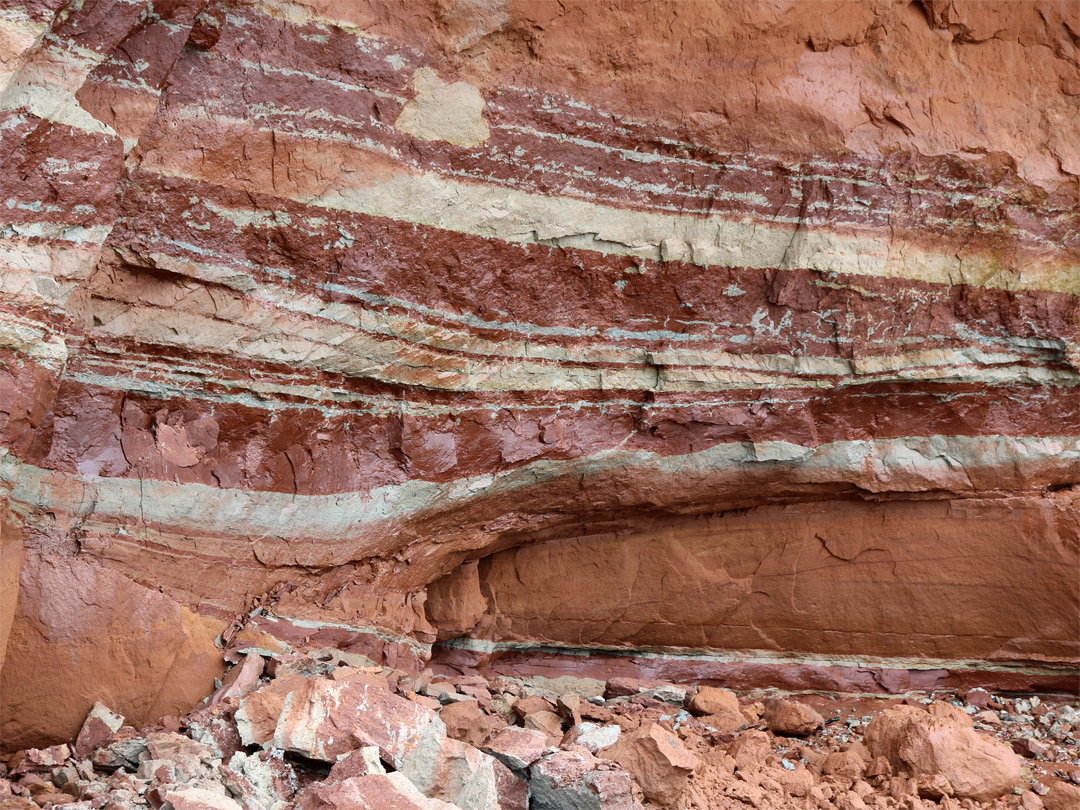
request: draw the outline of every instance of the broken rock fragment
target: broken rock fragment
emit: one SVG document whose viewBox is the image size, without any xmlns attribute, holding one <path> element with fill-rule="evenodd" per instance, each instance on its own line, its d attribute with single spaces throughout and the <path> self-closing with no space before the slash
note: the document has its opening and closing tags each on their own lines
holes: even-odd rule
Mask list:
<svg viewBox="0 0 1080 810">
<path fill-rule="evenodd" d="M 399 769 L 405 756 L 427 736 L 445 736 L 445 726 L 435 713 L 413 702 L 366 683 L 294 676 L 287 679 L 289 691 L 262 696 L 263 690 L 252 693 L 237 712 L 237 721 L 244 744 L 268 745 L 327 762 L 333 762 L 341 755 L 360 747 L 373 745 L 379 748 L 383 761 Z M 268 720 L 276 706 L 280 706 L 272 736 L 267 737 Z"/>
<path fill-rule="evenodd" d="M 686 786 L 689 776 L 699 765 L 699 759 L 688 750 L 679 738 L 657 723 L 646 723 L 623 738 L 611 748 L 604 752 L 603 757 L 612 760 L 621 766 L 632 776 L 648 799 L 662 805 L 671 805 L 677 800 Z"/>
<path fill-rule="evenodd" d="M 179 733 L 167 731 L 148 731 L 145 737 L 148 758 L 161 762 L 172 762 L 177 780 L 185 783 L 209 776 L 220 756 L 213 746 L 195 741 Z"/>
<path fill-rule="evenodd" d="M 595 754 L 616 744 L 619 740 L 622 730 L 618 725 L 612 724 L 604 725 L 588 722 L 582 722 L 571 727 L 564 737 L 561 745 L 575 744 L 583 747 Z"/>
<path fill-rule="evenodd" d="M 12 769 L 11 773 L 15 775 L 37 771 L 50 769 L 61 766 L 70 754 L 70 750 L 66 743 L 40 749 L 28 749 L 23 751 L 19 760 Z"/>
<path fill-rule="evenodd" d="M 502 762 L 470 745 L 443 735 L 427 735 L 402 761 L 400 771 L 423 795 L 450 802 L 465 810 L 506 810 L 526 802 L 527 790 L 521 782 Z"/>
<path fill-rule="evenodd" d="M 1080 786 L 1055 779 L 1050 786 L 1049 792 L 1042 798 L 1046 810 L 1074 810 L 1080 806 Z"/>
<path fill-rule="evenodd" d="M 530 767 L 531 810 L 636 810 L 629 775 L 612 764 L 601 761 L 583 749 L 570 751 L 561 750 L 539 760 Z"/>
<path fill-rule="evenodd" d="M 400 773 L 352 777 L 332 784 L 315 783 L 302 793 L 296 805 L 297 810 L 461 810 L 453 805 L 443 801 L 426 797 L 421 793 Z"/>
<path fill-rule="evenodd" d="M 489 715 L 482 710 L 477 700 L 470 700 L 450 704 L 441 709 L 439 716 L 446 726 L 448 736 L 476 747 L 480 746 L 493 732 L 508 725 L 505 721 L 496 716 Z"/>
<path fill-rule="evenodd" d="M 770 730 L 779 735 L 802 737 L 808 736 L 824 725 L 824 719 L 814 708 L 798 702 L 773 698 L 765 701 L 765 710 L 763 719 Z"/>
<path fill-rule="evenodd" d="M 282 750 L 264 751 L 251 754 L 239 751 L 232 756 L 227 765 L 221 767 L 219 772 L 223 783 L 245 806 L 261 807 L 265 810 L 282 810 L 291 802 L 297 791 L 297 777 L 291 764 L 285 760 Z M 377 760 L 377 750 L 372 749 Z"/>
<path fill-rule="evenodd" d="M 220 791 L 184 785 L 175 787 L 164 792 L 164 805 L 162 810 L 243 810 L 240 804 L 226 794 L 223 787 Z"/>
<path fill-rule="evenodd" d="M 737 698 L 734 693 L 729 690 L 706 686 L 700 688 L 688 704 L 690 712 L 701 717 L 701 722 L 707 727 L 721 732 L 735 731 L 747 725 L 747 720 L 742 711 Z"/>
<path fill-rule="evenodd" d="M 89 756 L 93 751 L 106 743 L 110 737 L 122 727 L 124 722 L 124 717 L 116 713 L 100 702 L 95 702 L 87 716 L 81 728 L 75 743 L 75 755 L 80 758 Z"/>
<path fill-rule="evenodd" d="M 523 720 L 530 715 L 539 712 L 554 713 L 556 706 L 551 702 L 537 695 L 527 696 L 514 701 L 512 708 L 514 714 L 518 719 Z"/>
<path fill-rule="evenodd" d="M 563 724 L 561 718 L 553 712 L 547 711 L 539 711 L 530 714 L 524 718 L 524 728 L 540 731 L 546 734 L 553 743 L 557 743 L 562 737 L 564 733 Z"/>
<path fill-rule="evenodd" d="M 866 770 L 866 764 L 861 756 L 854 749 L 842 752 L 835 752 L 828 755 L 822 764 L 822 773 L 850 783 L 861 778 Z"/>
<path fill-rule="evenodd" d="M 211 695 L 209 703 L 213 704 L 229 698 L 239 698 L 249 693 L 257 686 L 264 669 L 264 662 L 262 656 L 255 654 L 246 654 L 242 662 L 233 667 L 227 675 L 220 688 Z"/>
<path fill-rule="evenodd" d="M 91 759 L 94 766 L 101 769 L 110 771 L 124 768 L 132 770 L 136 769 L 146 749 L 146 741 L 134 729 L 123 725 L 109 740 L 106 745 L 93 752 Z"/>
<path fill-rule="evenodd" d="M 768 735 L 761 731 L 754 730 L 741 733 L 728 749 L 728 754 L 735 762 L 737 769 L 744 771 L 751 771 L 760 768 L 771 751 L 772 746 Z"/>
<path fill-rule="evenodd" d="M 732 713 L 741 715 L 738 699 L 734 693 L 728 690 L 709 686 L 702 686 L 690 700 L 688 707 L 691 713 L 699 716 Z"/>
<path fill-rule="evenodd" d="M 899 706 L 887 709 L 872 720 L 866 729 L 865 742 L 872 756 L 885 758 L 896 775 L 908 777 L 941 776 L 945 785 L 941 790 L 944 795 L 983 802 L 992 801 L 1013 789 L 1022 775 L 1020 761 L 1007 745 L 981 736 L 968 725 L 941 712 L 937 718 L 919 707 Z"/>
<path fill-rule="evenodd" d="M 511 726 L 497 731 L 481 746 L 482 750 L 494 756 L 512 769 L 521 770 L 531 765 L 542 756 L 548 746 L 548 736 L 543 732 Z"/>
</svg>

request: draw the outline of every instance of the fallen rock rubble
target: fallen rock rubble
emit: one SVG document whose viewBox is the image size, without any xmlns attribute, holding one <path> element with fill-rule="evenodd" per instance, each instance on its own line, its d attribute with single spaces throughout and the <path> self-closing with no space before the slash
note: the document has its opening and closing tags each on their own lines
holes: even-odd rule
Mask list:
<svg viewBox="0 0 1080 810">
<path fill-rule="evenodd" d="M 66 810 L 487 810 L 865 810 L 869 808 L 968 810 L 1077 810 L 1080 806 L 1080 709 L 1063 698 L 1007 697 L 980 690 L 893 698 L 755 693 L 741 695 L 712 685 L 671 684 L 631 679 L 525 678 L 408 674 L 350 656 L 289 654 L 242 657 L 217 690 L 185 718 L 164 717 L 160 725 L 136 730 L 108 706 L 95 703 L 74 742 L 20 752 L 0 762 L 0 810 L 32 810 L 63 805 Z"/>
</svg>

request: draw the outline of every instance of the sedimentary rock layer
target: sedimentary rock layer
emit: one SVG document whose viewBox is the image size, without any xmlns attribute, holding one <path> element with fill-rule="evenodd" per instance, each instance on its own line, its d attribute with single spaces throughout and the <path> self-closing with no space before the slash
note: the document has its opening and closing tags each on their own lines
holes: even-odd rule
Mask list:
<svg viewBox="0 0 1080 810">
<path fill-rule="evenodd" d="M 86 5 L 37 2 L 0 11 L 0 490 L 3 494 L 0 625 L 3 683 L 31 683 L 30 669 L 91 633 L 93 609 L 44 610 L 67 576 L 100 584 L 80 591 L 91 604 L 150 600 L 178 634 L 168 654 L 123 630 L 115 643 L 154 664 L 129 673 L 80 656 L 70 701 L 40 733 L 67 735 L 97 697 L 147 722 L 162 706 L 151 674 L 210 651 L 215 632 L 259 604 L 254 626 L 295 643 L 335 643 L 408 668 L 436 654 L 483 658 L 533 649 L 733 658 L 975 672 L 1013 668 L 1034 684 L 1060 684 L 1077 665 L 1080 455 L 1080 146 L 1068 133 L 1080 106 L 1079 19 L 1069 3 L 836 3 L 778 9 L 746 3 L 379 3 L 119 0 Z M 25 734 L 39 692 L 4 690 L 4 734 Z"/>
</svg>

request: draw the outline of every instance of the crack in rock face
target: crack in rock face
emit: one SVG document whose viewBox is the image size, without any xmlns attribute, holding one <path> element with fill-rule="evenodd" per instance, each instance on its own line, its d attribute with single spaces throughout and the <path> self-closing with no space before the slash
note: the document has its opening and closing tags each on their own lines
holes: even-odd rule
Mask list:
<svg viewBox="0 0 1080 810">
<path fill-rule="evenodd" d="M 978 686 L 998 696 L 1075 694 L 1080 663 L 1080 145 L 1077 5 L 1066 0 L 822 0 L 822 3 L 380 0 L 372 5 L 307 0 L 9 0 L 0 12 L 0 809 L 62 803 L 79 807 L 794 807 L 932 803 L 967 810 L 1009 791 L 1013 760 L 932 713 L 815 750 L 819 715 L 770 702 L 784 694 L 945 695 L 960 703 Z M 1068 780 L 1076 718 L 1058 706 L 987 712 L 973 733 L 993 732 L 1030 761 L 1050 763 Z M 1048 768 L 1013 799 L 1029 810 L 1070 799 Z M 966 775 L 973 761 L 1002 772 L 981 787 Z M 699 687 L 730 690 L 695 715 Z"/>
</svg>

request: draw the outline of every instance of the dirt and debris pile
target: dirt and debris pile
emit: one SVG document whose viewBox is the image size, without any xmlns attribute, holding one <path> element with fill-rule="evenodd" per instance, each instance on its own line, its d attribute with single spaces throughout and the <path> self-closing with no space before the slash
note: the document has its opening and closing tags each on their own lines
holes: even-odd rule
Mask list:
<svg viewBox="0 0 1080 810">
<path fill-rule="evenodd" d="M 27 810 L 64 804 L 70 810 L 355 810 L 527 810 L 667 808 L 674 810 L 766 810 L 900 808 L 1075 810 L 1080 804 L 1080 709 L 1062 699 L 1008 698 L 980 690 L 889 698 L 864 698 L 732 692 L 715 686 L 612 679 L 435 675 L 430 669 L 414 676 L 348 653 L 325 651 L 262 658 L 251 653 L 234 666 L 218 689 L 191 713 L 137 731 L 105 705 L 95 705 L 73 743 L 20 751 L 0 765 L 0 810 Z"/>
</svg>

